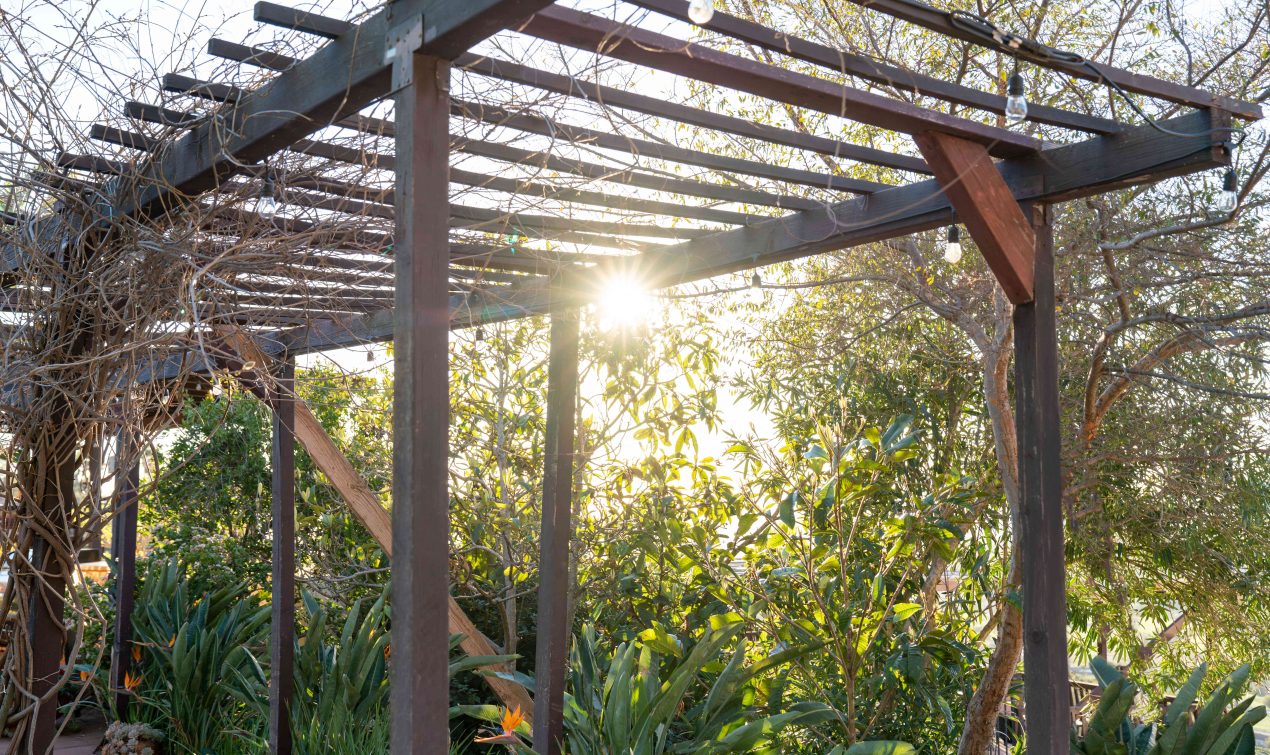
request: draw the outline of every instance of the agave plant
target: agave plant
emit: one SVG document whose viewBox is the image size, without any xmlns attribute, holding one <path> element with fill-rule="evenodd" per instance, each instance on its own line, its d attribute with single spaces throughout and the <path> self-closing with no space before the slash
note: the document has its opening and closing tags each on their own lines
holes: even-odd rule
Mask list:
<svg viewBox="0 0 1270 755">
<path fill-rule="evenodd" d="M 388 696 L 387 660 L 389 637 L 386 630 L 386 591 L 365 611 L 362 600 L 354 603 L 343 625 L 337 642 L 330 642 L 327 635 L 329 612 L 313 595 L 304 590 L 302 597 L 307 623 L 303 634 L 297 637 L 294 658 L 295 695 L 291 715 L 294 751 L 300 755 L 375 752 L 386 751 L 390 737 L 386 711 Z"/>
<path fill-rule="evenodd" d="M 296 639 L 295 664 L 295 699 L 292 716 L 294 748 L 299 755 L 360 755 L 373 752 L 386 752 L 389 744 L 388 685 L 387 666 L 391 651 L 387 600 L 387 589 L 363 612 L 364 601 L 355 602 L 344 622 L 337 642 L 328 641 L 328 611 L 315 597 L 305 591 L 302 595 L 308 622 L 304 634 Z M 460 656 L 449 663 L 449 675 L 513 660 L 519 656 Z M 463 636 L 451 635 L 449 646 L 452 658 Z"/>
<path fill-rule="evenodd" d="M 265 677 L 254 653 L 263 648 L 271 610 L 244 596 L 246 585 L 228 586 L 201 596 L 192 596 L 182 567 L 175 559 L 152 564 L 145 576 L 133 615 L 139 669 L 127 683 L 137 696 L 137 705 L 142 718 L 165 731 L 172 751 L 229 753 L 257 748 L 262 734 L 255 712 L 266 686 Z"/>
<path fill-rule="evenodd" d="M 1092 666 L 1102 688 L 1102 696 L 1083 739 L 1072 733 L 1072 752 L 1084 755 L 1254 755 L 1256 748 L 1253 725 L 1266 716 L 1265 706 L 1255 704 L 1252 696 L 1235 703 L 1247 684 L 1250 668 L 1243 665 L 1224 680 L 1192 720 L 1191 710 L 1207 672 L 1206 664 L 1194 671 L 1166 710 L 1161 722 L 1146 724 L 1134 722 L 1128 717 L 1139 689 L 1102 658 L 1095 658 Z"/>
<path fill-rule="evenodd" d="M 567 750 L 572 755 L 691 753 L 697 754 L 751 752 L 789 726 L 817 724 L 836 715 L 832 709 L 820 703 L 799 702 L 782 711 L 765 715 L 751 703 L 750 681 L 813 649 L 803 647 L 786 650 L 747 666 L 744 640 L 727 658 L 723 652 L 742 626 L 735 623 L 711 629 L 686 653 L 663 637 L 643 643 L 622 643 L 608 658 L 601 652 L 594 628 L 587 626 L 573 644 L 570 661 L 570 694 L 566 694 L 564 715 Z M 695 704 L 685 710 L 689 692 L 706 680 L 704 673 L 711 666 L 722 667 Z M 455 710 L 489 721 L 497 720 L 485 706 L 463 706 Z M 661 656 L 654 647 L 682 659 L 662 678 Z M 522 675 L 500 674 L 532 688 L 532 681 Z"/>
</svg>

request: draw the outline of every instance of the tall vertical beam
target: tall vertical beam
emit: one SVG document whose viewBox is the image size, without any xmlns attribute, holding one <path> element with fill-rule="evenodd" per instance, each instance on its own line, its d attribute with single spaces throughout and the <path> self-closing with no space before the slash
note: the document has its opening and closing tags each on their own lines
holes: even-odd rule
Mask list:
<svg viewBox="0 0 1270 755">
<path fill-rule="evenodd" d="M 63 616 L 67 581 L 73 565 L 64 559 L 62 552 L 68 540 L 67 515 L 74 503 L 75 450 L 73 433 L 50 432 L 36 447 L 34 454 L 39 478 L 37 499 L 43 532 L 34 533 L 31 550 L 33 573 L 27 571 L 32 567 L 20 567 L 30 586 L 27 607 L 30 653 L 31 693 L 36 701 L 32 716 L 24 735 L 25 752 L 41 755 L 51 752 L 56 731 L 57 689 L 66 642 L 66 628 Z M 61 549 L 43 533 L 66 538 Z"/>
<path fill-rule="evenodd" d="M 295 426 L 294 361 L 287 359 L 282 361 L 272 389 L 272 547 L 271 670 L 269 692 L 269 732 L 271 752 L 275 755 L 290 755 L 292 748 L 290 717 L 294 686 L 294 636 L 296 613 L 295 578 Z"/>
<path fill-rule="evenodd" d="M 126 435 L 121 434 L 116 457 L 119 462 L 127 461 L 129 465 L 126 471 L 116 466 L 118 496 L 112 526 L 111 554 L 116 566 L 115 596 L 115 634 L 112 650 L 110 677 L 110 691 L 114 696 L 117 715 L 126 722 L 130 696 L 125 687 L 125 679 L 130 669 L 133 632 L 132 616 L 136 584 L 136 564 L 139 479 L 140 465 L 139 458 L 129 461 L 134 454 Z"/>
<path fill-rule="evenodd" d="M 1034 301 L 1016 306 L 1014 313 L 1015 349 L 1016 414 L 1021 518 L 1019 545 L 1021 551 L 1024 642 L 1025 697 L 1029 751 L 1038 755 L 1066 755 L 1071 722 L 1066 631 L 1066 583 L 1062 505 L 1061 452 L 1052 218 L 1049 206 L 1037 205 L 1029 208 L 1035 239 Z"/>
<path fill-rule="evenodd" d="M 576 308 L 554 310 L 551 320 L 547 409 L 538 596 L 534 742 L 536 750 L 544 755 L 558 755 L 562 752 L 564 688 L 570 627 L 568 622 L 569 568 L 573 482 L 574 478 L 576 406 L 578 375 L 579 314 Z"/>
<path fill-rule="evenodd" d="M 396 48 L 393 71 L 396 100 L 396 254 L 393 486 L 393 553 L 391 587 L 393 611 L 393 662 L 391 670 L 391 751 L 396 755 L 448 752 L 448 507 L 448 336 L 449 330 L 448 259 L 449 62 L 415 52 L 421 42 L 423 18 L 396 18 L 388 44 Z"/>
</svg>

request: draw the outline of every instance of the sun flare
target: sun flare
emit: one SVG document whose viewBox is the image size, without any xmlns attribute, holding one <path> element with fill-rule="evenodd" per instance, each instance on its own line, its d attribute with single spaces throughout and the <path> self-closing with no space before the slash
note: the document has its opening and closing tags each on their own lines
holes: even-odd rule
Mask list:
<svg viewBox="0 0 1270 755">
<path fill-rule="evenodd" d="M 601 295 L 597 303 L 600 325 L 603 330 L 627 329 L 646 323 L 655 313 L 655 298 L 642 282 L 630 276 L 616 276 L 605 282 Z"/>
</svg>

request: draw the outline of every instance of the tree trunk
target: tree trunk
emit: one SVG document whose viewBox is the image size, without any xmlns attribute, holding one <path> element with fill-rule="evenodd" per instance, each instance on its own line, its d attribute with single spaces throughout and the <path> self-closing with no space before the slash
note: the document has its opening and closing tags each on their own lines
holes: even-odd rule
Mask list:
<svg viewBox="0 0 1270 755">
<path fill-rule="evenodd" d="M 1001 614 L 996 644 L 983 677 L 968 707 L 958 755 L 985 755 L 995 739 L 996 721 L 1021 658 L 1023 639 L 1022 615 L 1016 606 L 1006 599 L 1006 593 L 1019 588 L 1020 582 L 1017 541 L 1019 526 L 1017 462 L 1018 448 L 1013 414 L 1008 391 L 1008 379 L 1011 351 L 1005 345 L 1011 337 L 1007 325 L 998 321 L 999 336 L 995 350 L 984 350 L 984 386 L 985 400 L 993 433 L 1000 478 L 1009 513 L 1011 532 L 1010 566 L 1000 601 Z"/>
</svg>

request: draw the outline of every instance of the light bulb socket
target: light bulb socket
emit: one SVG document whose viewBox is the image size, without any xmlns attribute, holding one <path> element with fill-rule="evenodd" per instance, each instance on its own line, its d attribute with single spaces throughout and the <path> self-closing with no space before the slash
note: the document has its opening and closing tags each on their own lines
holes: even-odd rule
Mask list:
<svg viewBox="0 0 1270 755">
<path fill-rule="evenodd" d="M 1227 169 L 1223 178 L 1223 191 L 1233 193 L 1238 191 L 1238 178 L 1236 172 L 1232 169 Z"/>
<path fill-rule="evenodd" d="M 1011 96 L 1019 97 L 1024 95 L 1025 91 L 1025 85 L 1024 80 L 1020 73 L 1016 71 L 1009 77 L 1007 85 L 1007 94 Z"/>
<path fill-rule="evenodd" d="M 278 200 L 278 190 L 272 171 L 265 175 L 260 191 L 259 197 L 262 199 Z"/>
<path fill-rule="evenodd" d="M 760 289 L 762 286 L 762 280 L 759 273 L 755 272 L 752 276 L 750 280 L 750 288 L 755 289 Z"/>
<path fill-rule="evenodd" d="M 960 243 L 960 231 L 958 225 L 949 225 L 947 232 L 947 236 L 946 240 L 948 244 Z"/>
<path fill-rule="evenodd" d="M 483 327 L 478 327 L 475 332 L 475 342 L 483 342 L 485 339 L 485 332 Z"/>
</svg>

